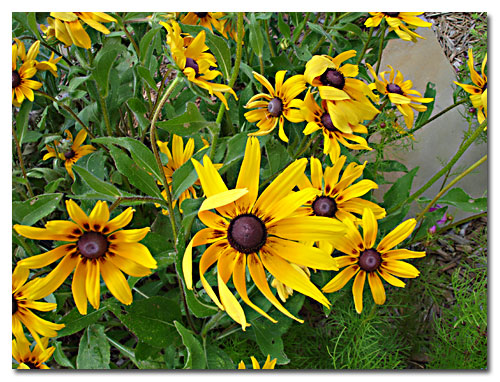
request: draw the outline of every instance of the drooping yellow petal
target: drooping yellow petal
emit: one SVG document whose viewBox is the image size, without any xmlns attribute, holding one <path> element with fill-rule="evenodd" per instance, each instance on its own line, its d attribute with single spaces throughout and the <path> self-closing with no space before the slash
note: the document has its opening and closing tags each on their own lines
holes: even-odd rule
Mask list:
<svg viewBox="0 0 500 382">
<path fill-rule="evenodd" d="M 369 272 L 368 275 L 368 280 L 372 295 L 375 303 L 379 305 L 383 305 L 384 304 L 386 300 L 386 296 L 384 287 L 381 281 L 376 272 Z"/>
<path fill-rule="evenodd" d="M 241 306 L 236 298 L 231 292 L 222 279 L 220 273 L 219 266 L 218 268 L 217 279 L 218 283 L 218 287 L 221 301 L 226 311 L 231 318 L 241 325 L 243 331 L 245 331 L 247 327 L 251 325 L 246 322 L 246 318 L 243 310 Z"/>
<path fill-rule="evenodd" d="M 133 300 L 132 293 L 126 279 L 125 278 L 122 273 L 112 262 L 108 261 L 101 261 L 100 264 L 100 272 L 105 283 L 111 293 L 122 303 L 127 305 L 131 304 Z"/>
<path fill-rule="evenodd" d="M 288 262 L 284 260 L 270 247 L 265 246 L 260 252 L 263 265 L 272 275 L 284 284 L 301 293 L 314 299 L 327 307 L 330 306 L 330 302 L 309 279 L 307 276 L 293 268 Z"/>
<path fill-rule="evenodd" d="M 352 290 L 355 306 L 355 308 L 358 314 L 361 314 L 363 307 L 363 293 L 364 285 L 366 277 L 366 272 L 362 270 L 359 271 L 354 280 Z"/>
<path fill-rule="evenodd" d="M 344 287 L 347 283 L 360 269 L 360 268 L 357 264 L 349 266 L 340 272 L 322 288 L 322 291 L 326 293 L 336 292 Z"/>
<path fill-rule="evenodd" d="M 88 274 L 87 266 L 87 262 L 79 260 L 77 264 L 75 270 L 73 277 L 72 286 L 72 292 L 76 307 L 81 315 L 87 315 L 87 303 L 86 282 L 87 272 Z"/>
<path fill-rule="evenodd" d="M 89 261 L 87 265 L 86 287 L 86 292 L 88 300 L 95 310 L 99 309 L 100 299 L 100 261 Z M 102 262 L 109 264 L 107 261 Z"/>
</svg>

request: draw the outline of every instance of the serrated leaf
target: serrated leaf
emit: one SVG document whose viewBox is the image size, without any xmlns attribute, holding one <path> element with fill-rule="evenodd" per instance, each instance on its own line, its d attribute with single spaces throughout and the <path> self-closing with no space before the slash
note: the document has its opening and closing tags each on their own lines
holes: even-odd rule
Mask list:
<svg viewBox="0 0 500 382">
<path fill-rule="evenodd" d="M 156 122 L 156 126 L 173 134 L 181 136 L 189 136 L 199 131 L 203 128 L 213 128 L 218 125 L 214 122 L 208 122 L 201 114 L 196 105 L 192 102 L 188 102 L 184 113 L 167 121 Z"/>
<path fill-rule="evenodd" d="M 62 193 L 55 193 L 53 194 L 45 194 L 33 197 L 25 201 L 12 203 L 12 219 L 19 224 L 31 226 L 54 211 L 60 202 L 62 197 Z"/>
<path fill-rule="evenodd" d="M 179 306 L 179 302 L 162 296 L 154 296 L 147 299 L 134 301 L 130 306 L 123 307 L 118 304 L 110 306 L 110 309 L 127 328 L 131 331 L 142 341 L 156 347 L 166 347 L 172 342 L 176 335 L 175 329 L 173 325 L 174 320 L 182 318 Z"/>
<path fill-rule="evenodd" d="M 177 321 L 174 322 L 175 327 L 181 336 L 183 344 L 186 346 L 188 352 L 188 356 L 185 363 L 184 369 L 206 369 L 207 365 L 207 362 L 203 348 L 199 341 L 192 332 L 187 329 L 181 324 Z"/>
<path fill-rule="evenodd" d="M 105 327 L 102 325 L 95 324 L 97 325 L 92 325 L 86 329 L 80 340 L 79 349 L 76 361 L 77 369 L 109 369 L 110 357 L 110 345 L 105 333 Z"/>
</svg>

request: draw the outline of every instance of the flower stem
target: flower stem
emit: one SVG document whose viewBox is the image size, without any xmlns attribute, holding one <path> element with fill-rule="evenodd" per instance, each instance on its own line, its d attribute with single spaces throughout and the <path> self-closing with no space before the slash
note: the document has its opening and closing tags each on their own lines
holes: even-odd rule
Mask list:
<svg viewBox="0 0 500 382">
<path fill-rule="evenodd" d="M 140 51 L 139 47 L 133 38 L 130 33 L 127 29 L 126 25 L 123 25 L 123 30 L 127 36 L 129 40 L 130 40 L 137 55 L 138 59 L 140 59 Z"/>
<path fill-rule="evenodd" d="M 40 90 L 36 90 L 35 92 L 40 95 L 56 103 L 63 108 L 69 113 L 70 113 L 75 120 L 76 121 L 82 126 L 87 133 L 90 138 L 94 140 L 95 136 L 90 130 L 80 119 L 68 106 L 63 103 L 62 103 L 55 98 L 44 92 Z"/>
<path fill-rule="evenodd" d="M 264 26 L 266 33 L 266 37 L 268 44 L 271 56 L 271 57 L 275 57 L 276 55 L 274 51 L 273 44 L 269 31 L 269 28 L 267 20 L 264 20 Z"/>
<path fill-rule="evenodd" d="M 368 36 L 363 48 L 363 49 L 356 62 L 356 65 L 359 65 L 361 62 L 363 58 L 369 44 L 374 31 L 374 28 L 370 28 Z"/>
<path fill-rule="evenodd" d="M 146 196 L 135 196 L 131 197 L 119 197 L 113 202 L 109 208 L 110 212 L 114 210 L 116 207 L 124 202 L 133 201 L 143 201 L 146 203 L 157 203 L 166 206 L 165 202 L 166 201 L 159 198 L 152 197 Z"/>
<path fill-rule="evenodd" d="M 487 160 L 487 155 L 482 157 L 482 158 L 460 174 L 454 179 L 445 187 L 439 192 L 416 218 L 417 222 L 423 219 L 424 216 L 440 197 L 444 195 L 449 189 L 463 178 L 474 170 Z"/>
<path fill-rule="evenodd" d="M 24 164 L 20 143 L 17 136 L 17 132 L 12 124 L 12 135 L 14 139 L 15 144 L 18 156 L 18 158 L 22 173 L 25 180 L 28 193 L 30 197 L 34 197 L 35 196 L 29 182 Z"/>
<path fill-rule="evenodd" d="M 380 40 L 378 56 L 377 60 L 377 64 L 375 72 L 378 75 L 381 63 L 383 50 L 383 46 L 385 37 L 385 32 L 388 24 L 384 23 L 382 29 Z"/>
<path fill-rule="evenodd" d="M 453 158 L 449 162 L 445 167 L 444 167 L 437 173 L 425 184 L 422 187 L 409 197 L 400 203 L 396 206 L 387 211 L 387 215 L 397 210 L 406 203 L 410 203 L 418 197 L 430 187 L 442 176 L 453 166 L 464 153 L 469 146 L 475 141 L 487 125 L 487 119 L 480 124 L 473 133 L 467 140 L 459 149 Z"/>
<path fill-rule="evenodd" d="M 166 193 L 167 205 L 168 212 L 171 223 L 174 241 L 175 242 L 177 238 L 177 228 L 175 222 L 172 197 L 170 190 L 169 185 L 164 172 L 163 167 L 156 143 L 156 127 L 155 125 L 158 118 L 160 112 L 163 106 L 166 102 L 176 86 L 180 81 L 182 77 L 176 76 L 174 80 L 170 84 L 165 93 L 162 97 L 154 112 L 150 127 L 150 141 L 151 147 L 155 157 L 160 173 L 162 177 L 162 182 Z"/>
<path fill-rule="evenodd" d="M 235 61 L 231 77 L 228 84 L 231 89 L 234 85 L 238 76 L 242 56 L 243 36 L 243 12 L 239 12 L 237 22 L 237 48 Z M 209 156 L 212 161 L 215 155 L 215 151 L 220 132 L 220 125 L 224 114 L 225 106 L 223 103 L 221 103 L 217 117 L 216 122 L 216 126 L 219 128 L 213 134 L 212 143 Z M 227 101 L 229 95 L 227 92 L 224 95 Z"/>
</svg>

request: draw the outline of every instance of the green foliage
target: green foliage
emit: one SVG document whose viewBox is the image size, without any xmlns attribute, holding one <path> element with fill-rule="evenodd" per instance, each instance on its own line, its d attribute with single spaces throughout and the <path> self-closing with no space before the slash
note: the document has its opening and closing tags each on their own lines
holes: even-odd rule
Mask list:
<svg viewBox="0 0 500 382">
<path fill-rule="evenodd" d="M 237 187 L 249 133 L 257 133 L 261 152 L 260 168 L 251 168 L 259 178 L 259 194 L 296 159 L 318 157 L 323 171 L 335 161 L 324 151 L 325 139 L 321 129 L 307 136 L 302 133 L 310 121 L 291 122 L 306 92 L 298 93 L 294 111 L 280 111 L 288 143 L 278 138 L 279 122 L 265 133 L 246 118 L 248 100 L 269 90 L 253 74 L 264 76 L 276 88 L 276 72 L 286 70 L 285 80 L 304 73 L 309 60 L 318 55 L 335 56 L 352 49 L 357 54 L 341 64 L 365 85 L 372 81 L 365 63 L 375 66 L 389 40 L 398 38 L 395 32 L 386 33 L 386 20 L 376 30 L 363 26 L 369 14 L 354 12 L 264 12 L 228 13 L 223 16 L 224 34 L 215 22 L 211 27 L 179 23 L 183 33 L 196 37 L 203 30 L 205 35 L 205 56 L 212 55 L 218 64 L 209 68 L 208 75 L 221 73 L 206 83 L 216 84 L 212 90 L 189 81 L 167 41 L 165 29 L 158 23 L 172 16 L 163 13 L 131 12 L 110 13 L 117 21 L 103 24 L 111 31 L 107 35 L 84 23 L 93 45 L 89 50 L 73 45 L 63 48 L 59 40 L 40 34 L 49 12 L 13 12 L 12 35 L 23 40 L 27 52 L 34 40 L 41 40 L 37 61 L 49 60 L 52 53 L 63 58 L 57 63 L 57 77 L 39 69 L 33 79 L 43 84 L 33 100 L 12 107 L 12 223 L 42 228 L 47 221 L 70 221 L 64 202 L 72 198 L 89 215 L 98 199 L 108 202 L 111 220 L 133 205 L 133 219 L 122 228 L 132 236 L 137 228 L 151 228 L 141 242 L 157 263 L 147 276 L 131 259 L 138 254 L 126 252 L 121 258 L 131 262 L 122 271 L 133 297 L 131 304 L 120 303 L 100 277 L 100 307 L 81 316 L 74 302 L 73 270 L 57 290 L 39 301 L 56 303 L 57 308 L 49 312 L 35 311 L 43 320 L 65 325 L 48 343 L 55 348 L 53 357 L 45 363 L 52 368 L 95 369 L 235 369 L 241 361 L 251 368 L 250 357 L 255 357 L 262 366 L 267 356 L 277 360 L 277 368 L 302 369 L 404 369 L 418 367 L 433 369 L 479 369 L 487 367 L 487 277 L 486 256 L 475 248 L 464 256 L 451 276 L 433 252 L 447 247 L 445 237 L 428 233 L 451 207 L 478 217 L 487 212 L 487 197 L 473 198 L 460 188 L 452 188 L 436 202 L 440 207 L 423 215 L 409 239 L 399 247 L 428 252 L 426 257 L 406 261 L 421 271 L 416 279 L 401 278 L 407 287 L 399 289 L 382 280 L 387 299 L 383 306 L 375 304 L 367 281 L 363 290 L 364 311 L 359 315 L 354 308 L 351 279 L 338 292 L 325 294 L 331 305 L 326 307 L 296 291 L 282 305 L 304 324 L 283 315 L 257 287 L 247 266 L 244 276 L 249 300 L 279 322 L 275 324 L 243 302 L 231 277 L 234 261 L 224 269 L 217 261 L 229 261 L 225 254 L 205 252 L 214 240 L 201 230 L 216 223 L 216 238 L 228 238 L 228 225 L 199 215 L 201 203 L 224 189 L 214 173 L 201 184 L 191 158 L 206 166 L 210 157 L 228 190 Z M 428 110 L 417 113 L 413 127 L 402 128 L 403 114 L 382 94 L 375 107 L 381 111 L 371 120 L 359 121 L 368 133 L 353 133 L 366 139 L 373 151 L 349 149 L 340 142 L 340 153 L 347 158 L 342 172 L 352 163 L 366 165 L 362 175 L 348 184 L 370 179 L 379 186 L 378 192 L 367 192 L 358 196 L 384 207 L 388 215 L 378 221 L 377 241 L 432 200 L 414 191 L 420 168 L 406 165 L 389 155 L 391 149 L 413 150 L 412 134 L 435 118 L 434 101 L 426 104 Z M 222 302 L 219 274 L 240 304 L 249 325 L 245 330 L 212 300 L 199 279 L 200 270 Z M 13 262 L 56 249 L 63 241 L 27 239 L 13 231 L 12 240 Z M 90 144 L 96 149 L 70 163 L 57 157 L 43 160 L 48 146 L 70 156 L 71 142 L 63 140 L 68 129 L 75 138 L 83 128 L 89 135 L 76 151 Z M 477 22 L 471 32 L 478 40 L 474 47 L 475 62 L 481 62 L 487 51 L 487 20 L 484 13 L 474 13 Z M 192 251 L 193 289 L 186 289 L 184 252 L 192 239 L 197 240 Z M 309 268 L 311 282 L 320 289 L 338 272 Z M 173 136 L 194 140 L 194 153 L 191 157 L 173 144 Z M 30 278 L 45 277 L 59 263 L 60 259 L 30 273 Z M 163 196 L 165 165 L 175 168 L 169 184 L 170 198 Z M 174 163 L 157 150 L 157 141 L 169 142 Z M 478 125 L 473 112 L 464 116 L 471 126 L 464 139 L 473 136 Z M 435 84 L 428 82 L 424 97 L 438 99 L 440 93 Z M 128 244 L 107 242 L 110 257 L 118 247 L 134 248 Z M 242 41 L 233 40 L 238 21 L 243 21 Z M 463 84 L 472 82 L 465 66 L 458 77 Z M 216 93 L 230 81 L 235 94 Z M 485 231 L 476 242 L 478 248 L 488 247 Z M 464 92 L 456 90 L 454 100 L 469 99 Z M 262 110 L 268 110 L 268 96 L 260 97 Z M 195 194 L 179 203 L 179 198 L 188 189 Z M 228 101 L 228 111 L 217 96 L 222 95 Z M 220 211 L 228 223 L 235 217 Z M 311 178 L 309 163 L 303 175 Z M 70 177 L 65 166 L 71 167 L 75 177 Z M 306 83 L 307 88 L 317 92 L 316 86 Z M 266 272 L 269 286 L 274 278 Z M 313 95 L 320 104 L 320 92 Z M 175 16 L 179 22 L 186 13 Z M 272 285 L 271 292 L 280 298 Z"/>
</svg>

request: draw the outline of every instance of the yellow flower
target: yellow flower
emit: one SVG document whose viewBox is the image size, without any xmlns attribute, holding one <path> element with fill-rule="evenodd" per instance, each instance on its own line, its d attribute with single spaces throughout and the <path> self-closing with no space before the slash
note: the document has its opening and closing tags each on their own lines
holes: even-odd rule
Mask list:
<svg viewBox="0 0 500 382">
<path fill-rule="evenodd" d="M 58 77 L 57 70 L 57 63 L 61 60 L 62 56 L 61 56 L 54 60 L 54 52 L 52 52 L 50 57 L 48 61 L 36 61 L 39 51 L 40 41 L 35 41 L 31 46 L 27 54 L 26 53 L 25 47 L 23 42 L 16 38 L 14 40 L 18 47 L 17 52 L 18 57 L 24 62 L 29 62 L 33 61 L 37 71 L 44 71 L 48 70 L 56 77 Z"/>
<path fill-rule="evenodd" d="M 96 310 L 100 307 L 100 275 L 110 291 L 122 304 L 131 304 L 133 299 L 131 291 L 123 272 L 134 277 L 142 277 L 150 274 L 157 266 L 156 260 L 152 257 L 147 247 L 139 243 L 146 235 L 150 231 L 149 227 L 138 229 L 122 230 L 132 219 L 134 210 L 130 207 L 110 221 L 109 209 L 106 202 L 98 201 L 89 216 L 72 200 L 66 200 L 66 208 L 72 221 L 58 220 L 50 221 L 42 228 L 19 225 L 13 225 L 18 234 L 31 239 L 64 241 L 69 243 L 61 245 L 48 252 L 21 260 L 18 264 L 29 269 L 43 268 L 61 259 L 58 265 L 38 283 L 38 294 L 45 296 L 55 291 L 75 269 L 72 284 L 73 297 L 80 314 L 87 314 L 87 299 Z"/>
<path fill-rule="evenodd" d="M 92 145 L 82 145 L 87 136 L 87 132 L 83 129 L 78 132 L 75 140 L 73 142 L 73 136 L 69 130 L 65 130 L 67 138 L 62 140 L 61 142 L 55 141 L 57 151 L 52 147 L 46 145 L 47 152 L 42 159 L 46 160 L 53 157 L 56 157 L 64 161 L 66 169 L 72 179 L 75 180 L 72 167 L 80 158 L 96 150 Z"/>
<path fill-rule="evenodd" d="M 224 12 L 189 12 L 179 21 L 183 24 L 192 25 L 200 25 L 207 28 L 213 32 L 212 26 L 219 32 L 223 35 L 224 29 L 224 23 L 222 23 L 220 19 L 224 16 Z"/>
<path fill-rule="evenodd" d="M 61 329 L 66 325 L 53 323 L 39 317 L 32 312 L 32 309 L 45 312 L 55 310 L 58 304 L 36 301 L 47 296 L 49 293 L 45 294 L 39 288 L 41 278 L 36 278 L 26 283 L 29 276 L 29 269 L 21 266 L 17 265 L 12 274 L 12 331 L 17 340 L 22 340 L 27 341 L 23 329 L 23 325 L 27 328 L 37 343 L 45 350 L 45 346 L 39 335 L 46 337 L 57 337 L 57 330 Z"/>
<path fill-rule="evenodd" d="M 276 364 L 277 359 L 273 359 L 273 360 L 270 359 L 270 355 L 268 355 L 262 369 L 274 369 Z M 251 356 L 252 365 L 253 369 L 260 369 L 260 366 L 258 362 L 254 356 Z M 243 361 L 239 361 L 241 362 L 238 365 L 238 369 L 246 369 L 246 367 Z"/>
<path fill-rule="evenodd" d="M 424 257 L 426 252 L 417 252 L 404 249 L 393 249 L 410 235 L 416 224 L 416 219 L 409 219 L 399 225 L 382 239 L 376 247 L 374 247 L 378 229 L 377 221 L 371 209 L 365 209 L 362 218 L 363 238 L 358 230 L 350 220 L 345 221 L 348 228 L 346 236 L 337 249 L 347 255 L 336 257 L 340 268 L 346 267 L 321 289 L 326 293 L 334 292 L 341 289 L 351 278 L 355 277 L 352 288 L 356 311 L 361 314 L 363 307 L 363 288 L 367 277 L 375 304 L 381 305 L 385 303 L 386 297 L 385 290 L 380 277 L 390 284 L 399 287 L 405 287 L 405 283 L 396 277 L 409 278 L 416 278 L 420 273 L 413 265 L 399 260 Z"/>
<path fill-rule="evenodd" d="M 385 217 L 386 213 L 385 209 L 370 201 L 360 198 L 371 190 L 379 188 L 377 184 L 371 180 L 364 179 L 354 184 L 352 183 L 362 175 L 366 164 L 359 165 L 351 161 L 340 177 L 340 173 L 346 161 L 346 156 L 341 156 L 334 163 L 333 167 L 326 167 L 324 171 L 318 158 L 311 157 L 310 162 L 311 176 L 311 180 L 303 173 L 297 186 L 302 190 L 312 187 L 318 190 L 317 195 L 306 203 L 304 207 L 298 208 L 297 215 L 314 216 L 320 216 L 330 218 L 335 218 L 341 221 L 348 220 L 358 223 L 360 219 L 354 214 L 361 215 L 366 207 L 374 213 L 377 220 Z M 317 240 L 319 248 L 323 249 L 326 253 L 331 253 L 336 246 L 338 240 L 327 239 L 321 240 Z"/>
<path fill-rule="evenodd" d="M 82 48 L 90 49 L 91 45 L 91 41 L 89 36 L 80 22 L 80 20 L 89 26 L 104 34 L 108 34 L 111 32 L 101 23 L 116 22 L 115 18 L 102 12 L 51 12 L 50 15 L 53 18 L 47 18 L 48 26 L 42 25 L 40 27 L 45 34 L 47 38 L 53 37 L 62 42 L 67 46 L 75 45 Z"/>
<path fill-rule="evenodd" d="M 274 287 L 277 291 L 278 295 L 283 302 L 287 302 L 286 301 L 291 295 L 293 295 L 293 289 L 286 285 L 282 283 L 282 282 L 275 278 L 272 279 L 271 286 Z M 310 278 L 310 272 L 308 268 L 303 266 L 295 265 L 297 264 L 290 263 L 290 264 L 293 268 L 307 277 Z"/>
<path fill-rule="evenodd" d="M 389 26 L 389 31 L 393 31 L 402 39 L 406 41 L 411 41 L 415 42 L 417 37 L 424 39 L 424 38 L 411 30 L 417 27 L 429 27 L 433 24 L 425 21 L 416 16 L 423 14 L 423 12 L 369 12 L 372 17 L 367 19 L 365 22 L 365 27 L 378 27 L 384 18 Z"/>
<path fill-rule="evenodd" d="M 329 307 L 329 302 L 306 276 L 294 268 L 290 263 L 320 269 L 335 269 L 336 265 L 331 256 L 317 248 L 304 245 L 299 241 L 318 240 L 341 236 L 345 233 L 343 223 L 334 219 L 312 216 L 292 216 L 298 208 L 318 193 L 313 188 L 292 192 L 305 168 L 307 161 L 304 157 L 292 163 L 258 196 L 261 153 L 258 138 L 249 137 L 247 143 L 235 189 L 229 190 L 207 155 L 202 164 L 192 159 L 207 198 L 201 205 L 198 216 L 207 227 L 196 233 L 185 250 L 182 267 L 187 289 L 193 289 L 192 270 L 192 247 L 208 244 L 199 262 L 199 275 L 205 291 L 221 310 L 225 310 L 230 317 L 241 325 L 243 330 L 249 325 L 241 305 L 226 284 L 232 276 L 233 284 L 240 297 L 245 303 L 272 322 L 277 322 L 248 298 L 246 283 L 247 266 L 251 278 L 262 294 L 281 312 L 291 318 L 303 323 L 285 309 L 271 291 L 267 279 L 266 270 L 283 284 Z M 216 262 L 219 298 L 203 275 Z M 213 208 L 219 213 L 211 212 Z"/>
<path fill-rule="evenodd" d="M 354 134 L 343 132 L 335 126 L 328 112 L 327 101 L 322 100 L 321 107 L 317 104 L 312 93 L 309 89 L 300 108 L 306 121 L 308 122 L 303 131 L 304 135 L 309 135 L 318 130 L 322 130 L 324 138 L 324 154 L 328 154 L 332 158 L 332 162 L 339 157 L 341 149 L 339 143 L 350 149 L 357 150 L 372 150 L 368 145 L 367 141 L 362 137 Z M 358 133 L 367 134 L 367 128 L 361 124 L 353 125 L 348 125 L 354 133 Z"/>
<path fill-rule="evenodd" d="M 209 49 L 205 42 L 206 35 L 204 31 L 199 32 L 194 38 L 189 35 L 183 37 L 179 24 L 173 20 L 170 24 L 163 22 L 159 23 L 167 29 L 167 44 L 169 45 L 172 56 L 177 65 L 189 81 L 206 90 L 212 95 L 214 95 L 220 99 L 228 110 L 229 109 L 226 98 L 221 94 L 224 92 L 229 92 L 237 99 L 236 93 L 228 85 L 211 82 L 222 73 L 216 69 L 217 65 L 215 57 L 209 52 Z"/>
<path fill-rule="evenodd" d="M 423 98 L 417 90 L 412 89 L 413 85 L 411 80 L 405 80 L 399 69 L 396 73 L 392 66 L 388 65 L 391 71 L 385 71 L 380 73 L 380 80 L 371 65 L 367 63 L 367 66 L 373 77 L 375 82 L 369 85 L 371 89 L 376 89 L 380 94 L 387 95 L 391 103 L 395 105 L 404 117 L 405 123 L 408 129 L 412 129 L 414 118 L 414 114 L 413 109 L 419 112 L 423 112 L 428 109 L 425 105 L 420 105 L 416 103 L 428 103 L 433 101 L 433 98 Z M 387 74 L 389 74 L 389 79 L 385 79 Z"/>
<path fill-rule="evenodd" d="M 471 94 L 470 99 L 472 103 L 473 107 L 477 109 L 478 122 L 481 124 L 487 116 L 487 78 L 485 71 L 487 60 L 487 53 L 485 56 L 481 68 L 481 75 L 478 74 L 474 68 L 474 61 L 472 49 L 468 49 L 468 63 L 467 61 L 471 79 L 474 85 L 466 84 L 462 84 L 455 81 L 453 82 L 463 88 L 467 93 Z"/>
<path fill-rule="evenodd" d="M 266 88 L 269 94 L 261 93 L 254 95 L 244 107 L 248 109 L 257 108 L 244 114 L 245 118 L 252 123 L 258 121 L 257 125 L 259 131 L 248 134 L 255 136 L 267 135 L 274 129 L 279 121 L 279 136 L 281 140 L 288 142 L 288 138 L 284 131 L 284 118 L 293 123 L 303 122 L 304 118 L 299 108 L 303 101 L 296 98 L 306 87 L 303 75 L 295 75 L 283 82 L 287 70 L 277 71 L 275 78 L 275 86 L 274 88 L 266 78 L 255 72 L 253 72 L 254 77 Z"/>
<path fill-rule="evenodd" d="M 333 123 L 341 132 L 353 134 L 350 125 L 357 125 L 364 120 L 369 120 L 375 117 L 379 112 L 368 99 L 367 96 L 374 101 L 378 100 L 378 97 L 374 95 L 368 85 L 354 77 L 358 75 L 359 70 L 357 65 L 351 64 L 341 64 L 345 61 L 355 56 L 356 52 L 354 49 L 338 54 L 335 58 L 325 55 L 317 55 L 312 57 L 306 64 L 304 75 L 307 82 L 318 89 L 321 99 L 326 100 L 327 109 Z"/>
<path fill-rule="evenodd" d="M 192 157 L 194 150 L 194 139 L 190 137 L 184 148 L 183 138 L 174 134 L 172 141 L 172 153 L 168 147 L 168 142 L 157 141 L 160 151 L 166 155 L 168 160 L 167 164 L 163 168 L 169 187 L 170 191 L 172 191 L 173 174 L 177 170 Z M 185 199 L 193 198 L 196 199 L 196 191 L 193 186 L 190 186 L 180 195 L 178 201 L 177 199 L 173 201 L 173 208 L 179 202 L 179 209 L 181 213 L 183 212 L 180 207 Z M 216 169 L 220 169 L 223 164 L 214 164 Z M 166 191 L 162 190 L 162 195 L 166 200 Z M 168 215 L 168 210 L 162 209 L 163 214 Z M 199 185 L 199 179 L 194 183 Z M 202 149 L 208 146 L 208 141 L 206 144 Z"/>
<path fill-rule="evenodd" d="M 55 351 L 55 347 L 51 347 L 47 348 L 48 344 L 48 338 L 45 337 L 41 339 L 43 346 L 36 344 L 33 350 L 30 349 L 30 345 L 28 341 L 24 339 L 12 340 L 12 356 L 19 364 L 17 369 L 51 369 L 45 364 L 50 358 Z"/>
<path fill-rule="evenodd" d="M 35 55 L 34 53 L 36 48 L 34 43 L 28 52 L 28 56 L 24 53 L 24 44 L 20 45 L 15 42 L 12 46 L 12 103 L 18 107 L 21 105 L 25 98 L 32 102 L 34 101 L 34 94 L 33 90 L 36 90 L 42 87 L 42 83 L 31 79 L 35 75 L 37 71 L 34 59 Z M 19 57 L 24 57 L 22 65 L 18 68 L 17 59 Z"/>
</svg>

